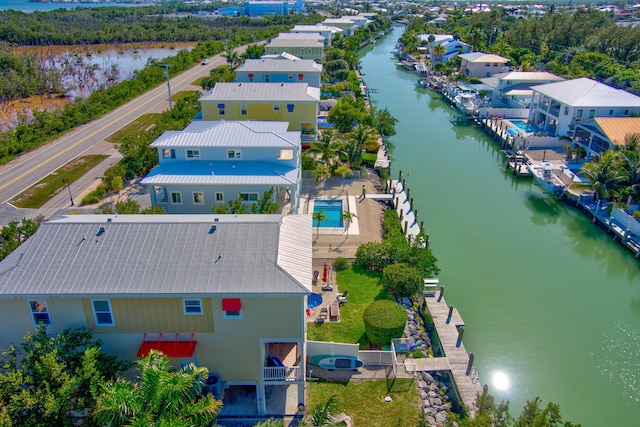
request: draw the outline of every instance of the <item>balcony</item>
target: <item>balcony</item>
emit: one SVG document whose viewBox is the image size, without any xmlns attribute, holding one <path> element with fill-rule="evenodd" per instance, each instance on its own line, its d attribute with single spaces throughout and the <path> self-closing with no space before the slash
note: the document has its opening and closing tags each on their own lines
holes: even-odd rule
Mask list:
<svg viewBox="0 0 640 427">
<path fill-rule="evenodd" d="M 263 367 L 263 377 L 265 381 L 302 381 L 303 379 L 301 374 L 301 370 L 300 366 L 284 366 L 280 367 Z"/>
</svg>

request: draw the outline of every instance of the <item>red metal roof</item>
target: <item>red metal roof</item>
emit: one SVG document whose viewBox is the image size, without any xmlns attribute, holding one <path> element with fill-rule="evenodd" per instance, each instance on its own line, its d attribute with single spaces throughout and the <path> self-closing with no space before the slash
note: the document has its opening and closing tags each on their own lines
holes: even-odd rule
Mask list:
<svg viewBox="0 0 640 427">
<path fill-rule="evenodd" d="M 191 340 L 178 340 L 178 333 L 175 340 L 167 341 L 161 341 L 162 335 L 161 333 L 158 340 L 146 340 L 146 334 L 137 353 L 137 357 L 145 357 L 149 354 L 151 350 L 156 350 L 160 351 L 167 356 L 171 358 L 189 358 L 193 357 L 197 343 L 193 338 L 193 333 Z"/>
</svg>

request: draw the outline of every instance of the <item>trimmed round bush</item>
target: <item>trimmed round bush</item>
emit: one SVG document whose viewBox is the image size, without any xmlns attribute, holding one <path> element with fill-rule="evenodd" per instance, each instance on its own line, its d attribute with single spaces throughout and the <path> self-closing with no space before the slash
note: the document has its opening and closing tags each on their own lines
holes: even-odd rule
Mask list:
<svg viewBox="0 0 640 427">
<path fill-rule="evenodd" d="M 390 300 L 377 300 L 368 305 L 364 312 L 364 318 L 365 332 L 370 342 L 376 345 L 381 346 L 389 345 L 392 338 L 402 337 L 407 319 L 407 315 L 406 311 L 402 306 L 395 302 Z"/>
</svg>

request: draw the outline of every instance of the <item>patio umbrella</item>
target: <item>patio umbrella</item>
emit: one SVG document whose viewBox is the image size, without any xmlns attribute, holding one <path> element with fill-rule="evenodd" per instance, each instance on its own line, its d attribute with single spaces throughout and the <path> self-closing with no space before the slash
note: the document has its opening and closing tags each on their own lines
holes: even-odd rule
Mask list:
<svg viewBox="0 0 640 427">
<path fill-rule="evenodd" d="M 327 266 L 325 263 L 324 267 L 322 280 L 326 283 L 327 281 Z"/>
</svg>

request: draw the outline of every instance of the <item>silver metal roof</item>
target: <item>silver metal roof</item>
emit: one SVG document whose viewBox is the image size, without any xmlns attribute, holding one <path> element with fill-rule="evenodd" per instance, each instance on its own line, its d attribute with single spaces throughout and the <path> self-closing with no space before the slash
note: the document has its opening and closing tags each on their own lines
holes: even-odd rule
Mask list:
<svg viewBox="0 0 640 427">
<path fill-rule="evenodd" d="M 312 60 L 304 60 L 300 59 L 296 60 L 257 59 L 256 59 L 247 59 L 244 64 L 235 69 L 236 73 L 241 72 L 279 72 L 302 73 L 322 73 L 322 65 Z"/>
<path fill-rule="evenodd" d="M 317 102 L 320 98 L 319 88 L 309 87 L 307 83 L 257 83 L 253 82 L 247 83 L 234 83 L 218 82 L 211 91 L 201 97 L 199 101 L 213 101 L 217 102 L 232 101 L 248 101 L 257 102 L 264 101 L 269 102 L 306 101 Z"/>
<path fill-rule="evenodd" d="M 318 38 L 309 37 L 301 38 L 288 37 L 284 38 L 275 38 L 265 45 L 268 47 L 324 47 L 324 42 L 320 39 L 323 39 L 322 37 Z M 305 34 L 300 35 L 307 36 L 306 32 Z"/>
<path fill-rule="evenodd" d="M 640 107 L 640 97 L 627 92 L 587 78 L 576 79 L 533 86 L 533 90 L 568 105 L 577 107 Z"/>
<path fill-rule="evenodd" d="M 508 72 L 504 73 L 494 74 L 494 76 L 502 80 L 517 81 L 532 81 L 536 80 L 545 81 L 564 81 L 565 79 L 561 77 L 551 73 L 547 72 L 519 72 L 516 71 L 512 72 Z"/>
<path fill-rule="evenodd" d="M 284 186 L 292 185 L 298 183 L 298 168 L 289 166 L 284 166 L 274 162 L 241 160 L 236 161 L 230 160 L 219 161 L 201 160 L 188 160 L 183 161 L 173 161 L 165 165 L 156 166 L 140 183 L 146 185 L 168 185 L 172 184 L 187 185 L 261 185 Z"/>
<path fill-rule="evenodd" d="M 256 147 L 289 148 L 300 147 L 301 141 L 300 132 L 287 131 L 288 122 L 250 121 L 196 121 L 181 131 L 167 131 L 152 143 L 151 147 Z"/>
<path fill-rule="evenodd" d="M 0 262 L 0 297 L 39 296 L 154 296 L 266 294 L 305 294 L 311 292 L 312 227 L 311 216 L 247 215 L 73 215 L 54 219 L 41 225 L 38 231 L 11 256 Z"/>
</svg>

